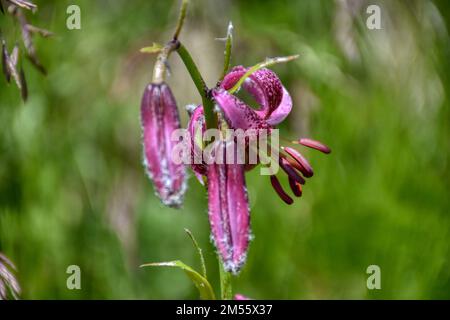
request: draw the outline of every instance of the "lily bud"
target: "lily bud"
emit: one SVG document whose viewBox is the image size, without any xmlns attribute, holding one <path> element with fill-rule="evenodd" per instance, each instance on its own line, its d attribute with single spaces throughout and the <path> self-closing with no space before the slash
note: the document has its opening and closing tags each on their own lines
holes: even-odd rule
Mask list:
<svg viewBox="0 0 450 320">
<path fill-rule="evenodd" d="M 180 128 L 180 122 L 178 112 L 177 105 L 169 86 L 165 83 L 158 84 L 150 84 L 146 87 L 141 104 L 141 123 L 143 132 L 144 164 L 148 175 L 153 182 L 156 193 L 164 204 L 171 207 L 180 207 L 183 201 L 184 193 L 186 189 L 186 170 L 184 164 L 178 164 L 174 162 L 171 156 L 173 148 L 176 142 L 171 140 L 171 136 L 173 131 Z"/>
</svg>

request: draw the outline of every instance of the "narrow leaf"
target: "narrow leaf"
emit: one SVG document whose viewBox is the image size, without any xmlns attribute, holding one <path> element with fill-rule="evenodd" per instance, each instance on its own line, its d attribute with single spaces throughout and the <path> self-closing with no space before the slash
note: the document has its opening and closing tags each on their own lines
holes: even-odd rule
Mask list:
<svg viewBox="0 0 450 320">
<path fill-rule="evenodd" d="M 182 269 L 191 280 L 197 288 L 200 294 L 200 298 L 204 300 L 216 300 L 215 295 L 213 290 L 208 280 L 201 275 L 190 267 L 182 262 L 178 260 L 174 261 L 155 263 L 149 263 L 140 266 L 143 267 L 174 267 Z"/>
<path fill-rule="evenodd" d="M 268 58 L 264 61 L 257 64 L 250 68 L 239 80 L 229 91 L 230 94 L 232 94 L 239 90 L 239 89 L 246 79 L 255 72 L 263 68 L 265 68 L 275 64 L 288 62 L 296 59 L 300 56 L 298 55 L 291 55 L 293 56 L 280 57 Z"/>
<path fill-rule="evenodd" d="M 232 43 L 232 39 L 233 25 L 231 21 L 230 21 L 228 25 L 227 31 L 227 35 L 225 39 L 224 38 L 225 42 L 224 61 L 224 65 L 222 74 L 220 78 L 221 81 L 224 78 L 228 71 L 230 66 L 231 57 Z M 218 39 L 218 40 L 222 40 L 223 39 Z"/>
</svg>

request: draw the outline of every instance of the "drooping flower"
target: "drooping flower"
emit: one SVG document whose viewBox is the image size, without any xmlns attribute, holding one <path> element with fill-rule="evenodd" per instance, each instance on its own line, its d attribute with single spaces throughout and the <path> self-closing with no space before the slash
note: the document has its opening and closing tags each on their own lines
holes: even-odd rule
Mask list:
<svg viewBox="0 0 450 320">
<path fill-rule="evenodd" d="M 289 114 L 292 108 L 292 100 L 288 92 L 281 83 L 279 79 L 273 71 L 264 68 L 257 71 L 250 75 L 243 83 L 242 88 L 252 95 L 255 100 L 259 105 L 259 109 L 253 109 L 238 98 L 227 91 L 235 85 L 239 80 L 248 70 L 242 66 L 238 66 L 228 73 L 220 84 L 220 88 L 213 91 L 213 96 L 220 108 L 225 118 L 231 127 L 237 129 L 271 129 L 284 120 Z M 302 194 L 302 185 L 306 183 L 304 178 L 310 178 L 313 174 L 313 170 L 311 166 L 304 156 L 293 147 L 281 147 L 280 154 L 279 164 L 282 169 L 288 176 L 290 187 L 295 196 L 300 197 Z M 328 147 L 317 141 L 310 139 L 303 138 L 298 141 L 292 141 L 292 144 L 301 144 L 308 147 L 316 149 L 324 153 L 330 153 L 331 151 Z M 285 203 L 292 205 L 293 201 L 283 189 L 276 176 L 272 174 L 271 179 L 271 183 L 275 191 Z"/>
<path fill-rule="evenodd" d="M 178 207 L 182 204 L 185 190 L 186 190 L 186 177 L 185 166 L 174 162 L 171 156 L 175 142 L 171 138 L 172 132 L 177 129 L 180 129 L 180 123 L 176 101 L 167 83 L 153 84 L 147 86 L 143 95 L 141 105 L 141 122 L 143 133 L 144 163 L 147 173 L 153 182 L 156 193 L 164 204 L 171 207 Z"/>
<path fill-rule="evenodd" d="M 209 212 L 209 218 L 214 242 L 224 264 L 225 270 L 237 273 L 245 262 L 250 236 L 250 221 L 245 184 L 245 171 L 254 167 L 246 164 L 213 164 L 209 165 L 198 161 L 191 165 L 198 178 L 202 182 L 202 176 L 207 176 L 208 184 Z M 260 69 L 249 76 L 242 84 L 242 88 L 252 95 L 260 109 L 253 109 L 234 95 L 228 92 L 244 75 L 249 70 L 239 65 L 226 75 L 218 87 L 212 90 L 212 95 L 229 127 L 233 129 L 254 129 L 258 132 L 269 131 L 286 118 L 292 109 L 292 99 L 275 73 L 268 69 Z M 278 161 L 280 166 L 288 176 L 291 189 L 294 195 L 299 198 L 302 194 L 302 186 L 307 178 L 313 176 L 313 171 L 307 160 L 295 149 L 288 147 L 282 147 Z M 188 128 L 191 135 L 191 151 L 192 157 L 197 159 L 203 147 L 196 139 L 198 129 L 202 135 L 205 129 L 202 105 L 193 111 Z M 283 189 L 275 173 L 269 177 L 273 188 L 283 201 L 288 204 L 292 204 L 293 200 Z M 297 142 L 329 154 L 329 149 L 321 143 L 308 139 L 303 139 Z"/>
</svg>

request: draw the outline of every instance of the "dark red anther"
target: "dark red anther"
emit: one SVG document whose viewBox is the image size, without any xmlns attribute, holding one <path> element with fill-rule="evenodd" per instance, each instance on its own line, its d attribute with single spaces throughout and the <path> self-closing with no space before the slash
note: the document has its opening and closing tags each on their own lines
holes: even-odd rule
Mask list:
<svg viewBox="0 0 450 320">
<path fill-rule="evenodd" d="M 304 176 L 308 178 L 313 176 L 313 171 L 312 167 L 303 155 L 296 150 L 292 148 L 288 147 L 284 147 L 283 150 L 287 153 L 300 165 L 301 169 L 299 167 L 299 169 L 303 174 Z"/>
<path fill-rule="evenodd" d="M 271 175 L 273 176 L 270 176 L 272 186 L 281 199 L 287 204 L 290 205 L 293 203 L 293 199 L 284 191 L 279 181 L 275 175 Z"/>
<path fill-rule="evenodd" d="M 305 181 L 301 175 L 295 170 L 285 158 L 280 158 L 279 163 L 281 167 L 286 173 L 289 177 L 293 179 L 297 182 L 304 185 Z"/>
</svg>

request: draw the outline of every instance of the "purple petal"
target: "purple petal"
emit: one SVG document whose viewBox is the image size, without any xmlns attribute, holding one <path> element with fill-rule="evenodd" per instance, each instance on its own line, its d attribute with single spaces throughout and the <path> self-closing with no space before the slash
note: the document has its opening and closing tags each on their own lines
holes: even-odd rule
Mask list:
<svg viewBox="0 0 450 320">
<path fill-rule="evenodd" d="M 180 128 L 180 124 L 176 102 L 169 87 L 164 83 L 162 84 L 152 84 L 148 85 L 144 93 L 141 104 L 141 123 L 143 131 L 144 160 L 148 175 L 152 179 L 156 193 L 160 198 L 164 204 L 173 207 L 179 207 L 182 203 L 185 190 L 185 179 L 186 177 L 184 164 L 177 164 L 171 160 L 171 153 L 175 143 L 170 139 L 173 131 Z"/>
<path fill-rule="evenodd" d="M 260 129 L 269 128 L 265 121 L 250 107 L 236 97 L 228 93 L 228 91 L 222 89 L 213 90 L 213 96 L 215 100 L 220 107 L 224 115 L 225 119 L 232 128 L 237 129 L 241 129 L 245 130 L 250 129 Z"/>
<path fill-rule="evenodd" d="M 223 262 L 225 270 L 235 273 L 238 273 L 245 261 L 249 242 L 249 236 L 250 232 L 249 228 L 250 218 L 244 172 L 244 165 L 234 164 L 217 164 L 215 163 L 208 166 L 208 189 L 209 211 L 209 218 L 214 242 Z"/>
<path fill-rule="evenodd" d="M 197 106 L 192 113 L 188 125 L 188 130 L 190 135 L 191 141 L 191 166 L 196 175 L 197 178 L 203 185 L 201 176 L 206 175 L 207 169 L 202 157 L 202 146 L 196 141 L 196 137 L 201 134 L 200 138 L 202 138 L 203 134 L 206 130 L 206 126 L 204 117 L 203 106 Z"/>
<path fill-rule="evenodd" d="M 262 118 L 268 120 L 270 119 L 271 124 L 277 124 L 283 120 L 289 113 L 292 107 L 292 101 L 288 93 L 282 85 L 281 82 L 275 73 L 269 69 L 263 68 L 250 75 L 244 82 L 242 87 L 253 96 L 256 102 L 260 105 L 260 109 L 254 111 Z M 231 89 L 248 70 L 242 66 L 238 66 L 225 76 L 220 86 L 226 90 Z"/>
</svg>

